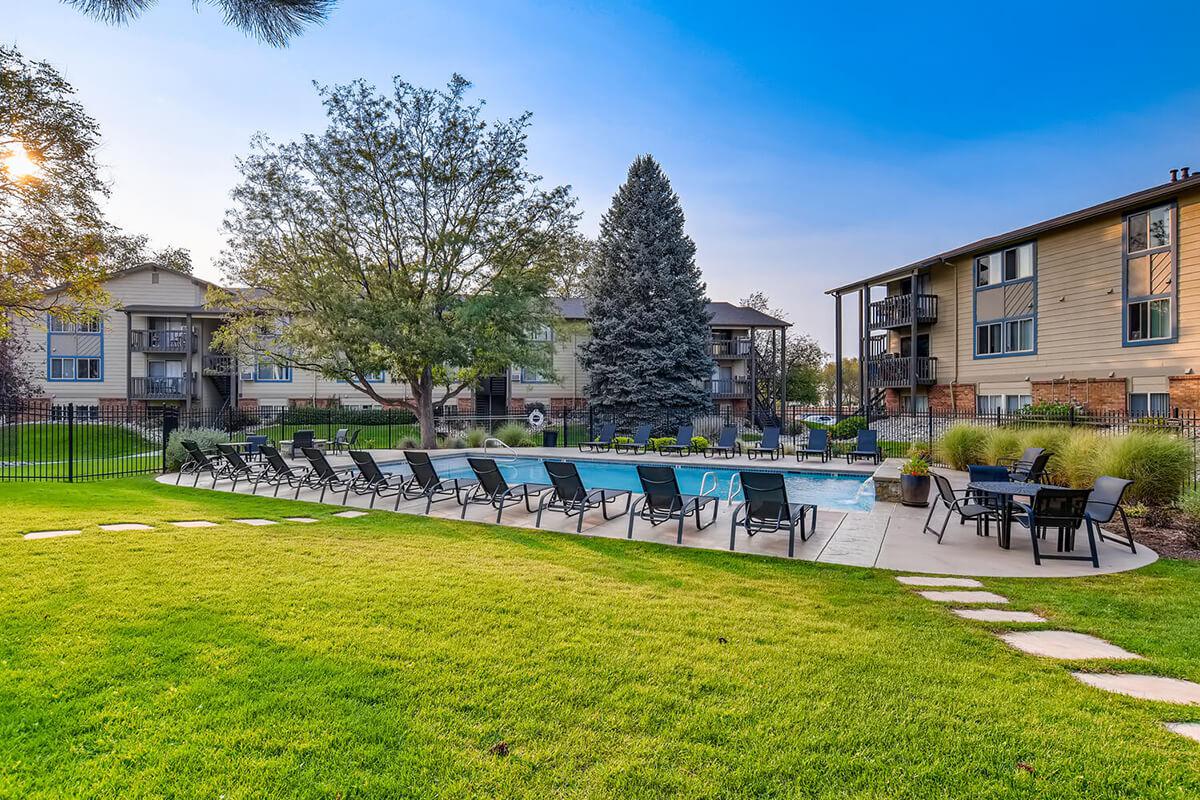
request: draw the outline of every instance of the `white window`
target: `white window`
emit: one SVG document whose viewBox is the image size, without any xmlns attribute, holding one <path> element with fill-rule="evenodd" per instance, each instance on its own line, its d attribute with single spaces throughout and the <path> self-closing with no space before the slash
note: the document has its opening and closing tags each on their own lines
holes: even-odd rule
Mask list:
<svg viewBox="0 0 1200 800">
<path fill-rule="evenodd" d="M 1033 243 L 1027 243 L 1022 245 L 975 258 L 976 287 L 983 287 L 1032 277 L 1034 260 L 1033 253 Z"/>
<path fill-rule="evenodd" d="M 51 357 L 49 363 L 49 375 L 51 380 L 75 380 L 75 358 L 57 358 Z"/>
<path fill-rule="evenodd" d="M 522 368 L 520 375 L 520 382 L 525 383 L 544 383 L 548 382 L 545 377 L 532 370 Z"/>
<path fill-rule="evenodd" d="M 1005 322 L 1004 353 L 1030 352 L 1033 350 L 1033 318 L 1014 320 Z"/>
<path fill-rule="evenodd" d="M 51 333 L 70 333 L 75 331 L 75 327 L 74 323 L 68 322 L 52 316 L 48 319 L 48 328 Z"/>
<path fill-rule="evenodd" d="M 1002 323 L 991 323 L 976 326 L 976 355 L 989 355 L 1003 353 Z"/>
<path fill-rule="evenodd" d="M 255 380 L 261 382 L 287 382 L 291 380 L 291 372 L 290 368 L 270 361 L 259 361 L 256 367 L 256 373 Z"/>
<path fill-rule="evenodd" d="M 536 327 L 531 333 L 530 336 L 531 341 L 542 342 L 550 342 L 554 341 L 554 334 L 553 329 L 549 326 L 544 325 Z"/>
<path fill-rule="evenodd" d="M 76 365 L 76 379 L 81 381 L 86 380 L 101 380 L 101 375 L 100 358 L 78 358 Z"/>
<path fill-rule="evenodd" d="M 1129 398 L 1129 414 L 1134 417 L 1164 417 L 1169 416 L 1170 410 L 1169 394 L 1150 392 L 1148 393 L 1130 393 Z"/>
<path fill-rule="evenodd" d="M 1165 206 L 1131 215 L 1125 219 L 1124 254 L 1125 306 L 1125 343 L 1138 344 L 1171 339 L 1174 334 L 1173 328 L 1176 270 L 1173 235 L 1174 225 L 1174 206 Z"/>
<path fill-rule="evenodd" d="M 76 327 L 77 332 L 88 334 L 101 332 L 101 321 L 99 317 L 96 317 L 79 323 Z"/>
<path fill-rule="evenodd" d="M 1018 394 L 989 394 L 977 396 L 977 413 L 983 415 L 989 414 L 994 415 L 998 413 L 1014 413 L 1032 404 L 1032 399 L 1030 395 Z"/>
</svg>

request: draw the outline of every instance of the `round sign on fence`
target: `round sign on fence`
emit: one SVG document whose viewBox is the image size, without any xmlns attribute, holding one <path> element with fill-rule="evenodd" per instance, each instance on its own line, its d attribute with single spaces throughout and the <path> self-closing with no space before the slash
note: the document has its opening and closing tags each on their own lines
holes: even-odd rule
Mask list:
<svg viewBox="0 0 1200 800">
<path fill-rule="evenodd" d="M 544 413 L 540 409 L 534 408 L 528 415 L 527 419 L 530 426 L 536 429 L 540 429 L 545 424 L 546 418 Z"/>
</svg>

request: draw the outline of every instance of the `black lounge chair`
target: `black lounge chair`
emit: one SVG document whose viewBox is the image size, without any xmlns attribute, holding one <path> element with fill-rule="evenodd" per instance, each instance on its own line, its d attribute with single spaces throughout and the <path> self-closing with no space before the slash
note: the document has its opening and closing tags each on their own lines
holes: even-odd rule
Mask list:
<svg viewBox="0 0 1200 800">
<path fill-rule="evenodd" d="M 1035 565 L 1040 565 L 1043 559 L 1090 561 L 1094 567 L 1099 568 L 1098 550 L 1093 525 L 1086 524 L 1086 509 L 1091 490 L 1046 487 L 1039 490 L 1028 505 L 1017 501 L 1012 503 L 1019 510 L 1012 519 L 1030 530 L 1033 545 Z M 1074 551 L 1076 533 L 1081 526 L 1086 527 L 1091 555 L 1065 555 L 1067 551 Z M 1039 535 L 1044 539 L 1047 529 L 1056 529 L 1058 534 L 1057 554 L 1042 554 L 1039 545 Z"/>
<path fill-rule="evenodd" d="M 784 477 L 781 473 L 753 472 L 742 471 L 740 477 L 744 501 L 735 508 L 732 516 L 730 532 L 730 551 L 734 550 L 740 514 L 748 537 L 760 532 L 789 531 L 788 558 L 794 557 L 794 541 L 798 524 L 802 543 L 816 530 L 816 516 L 817 508 L 814 504 L 791 503 L 787 494 Z M 811 530 L 806 526 L 806 519 L 811 515 Z"/>
<path fill-rule="evenodd" d="M 680 493 L 673 467 L 652 465 L 637 465 L 637 471 L 644 495 L 632 504 L 627 536 L 632 540 L 634 521 L 639 518 L 648 520 L 653 527 L 671 519 L 678 520 L 677 543 L 682 543 L 684 522 L 687 517 L 695 516 L 697 530 L 701 530 L 715 522 L 720 499 L 715 495 L 693 495 Z M 713 510 L 712 520 L 707 523 L 701 522 L 702 512 L 710 503 Z"/>
<path fill-rule="evenodd" d="M 631 442 L 614 442 L 613 447 L 614 451 L 619 454 L 632 454 L 636 455 L 646 453 L 649 447 L 649 441 L 651 436 L 652 425 L 644 424 L 635 429 Z"/>
<path fill-rule="evenodd" d="M 1023 467 L 1015 470 L 1010 470 L 1010 475 L 1013 480 L 1032 483 L 1040 483 L 1044 477 L 1048 462 L 1053 454 L 1047 451 L 1043 451 L 1036 456 L 1027 468 Z"/>
<path fill-rule="evenodd" d="M 568 517 L 577 516 L 577 532 L 581 532 L 585 512 L 599 507 L 605 520 L 615 519 L 629 512 L 632 493 L 626 490 L 615 490 L 599 488 L 588 490 L 584 485 L 575 464 L 568 462 L 558 462 L 546 461 L 544 465 L 553 486 L 553 492 L 540 498 L 534 527 L 540 527 L 543 511 L 547 510 L 560 511 Z M 623 496 L 627 499 L 624 507 L 617 515 L 609 516 L 609 503 Z"/>
<path fill-rule="evenodd" d="M 279 488 L 285 484 L 291 488 L 295 488 L 297 498 L 301 488 L 308 485 L 311 472 L 309 467 L 288 464 L 278 449 L 269 445 L 260 445 L 260 451 L 265 461 L 264 468 L 256 475 L 251 494 L 256 494 L 258 485 L 264 482 L 275 487 L 273 496 L 278 496 Z"/>
<path fill-rule="evenodd" d="M 237 484 L 240 479 L 254 480 L 260 472 L 264 470 L 264 465 L 250 465 L 235 448 L 228 444 L 216 444 L 218 451 L 225 460 L 226 464 L 223 477 L 231 479 L 232 483 L 231 491 L 236 491 Z"/>
<path fill-rule="evenodd" d="M 931 476 L 935 485 L 937 492 L 924 525 L 923 531 L 937 535 L 937 543 L 941 543 L 948 523 L 956 512 L 959 516 L 961 525 L 970 519 L 976 522 L 978 536 L 982 524 L 984 535 L 988 535 L 987 530 L 991 518 L 996 512 L 994 508 L 984 505 L 967 489 L 954 490 L 948 480 L 942 475 L 931 472 Z M 930 524 L 934 513 L 939 506 L 946 508 L 946 516 L 940 528 L 935 530 Z"/>
<path fill-rule="evenodd" d="M 829 430 L 823 429 L 811 429 L 808 434 L 808 440 L 804 447 L 796 450 L 797 461 L 806 460 L 808 456 L 813 455 L 819 456 L 823 464 L 830 459 Z"/>
<path fill-rule="evenodd" d="M 997 465 L 1005 467 L 1008 471 L 1013 480 L 1027 480 L 1026 476 L 1030 473 L 1036 461 L 1044 452 L 1043 448 L 1035 447 L 1025 448 L 1020 458 L 1001 458 L 997 460 Z M 1043 469 L 1046 461 L 1042 461 Z"/>
<path fill-rule="evenodd" d="M 1136 553 L 1136 548 L 1124 509 L 1121 504 L 1124 495 L 1133 481 L 1109 476 L 1103 476 L 1096 479 L 1086 507 L 1086 517 L 1088 526 L 1095 525 L 1097 534 L 1101 540 L 1113 541 L 1128 547 L 1132 553 Z M 1126 537 L 1122 538 L 1106 535 L 1100 526 L 1111 522 L 1119 514 Z"/>
<path fill-rule="evenodd" d="M 588 442 L 580 442 L 578 445 L 581 452 L 587 451 L 592 452 L 605 452 L 611 449 L 616 431 L 616 425 L 613 423 L 606 423 L 601 426 L 600 432 L 596 439 Z"/>
<path fill-rule="evenodd" d="M 434 502 L 449 499 L 453 499 L 461 505 L 463 491 L 475 485 L 477 481 L 454 478 L 441 480 L 427 452 L 413 450 L 405 450 L 404 455 L 413 475 L 401 488 L 401 492 L 397 497 L 395 508 L 399 508 L 400 499 L 411 500 L 425 498 L 427 502 L 424 514 L 428 514 Z"/>
<path fill-rule="evenodd" d="M 305 485 L 309 488 L 321 490 L 318 502 L 323 502 L 326 492 L 330 489 L 343 492 L 342 504 L 345 505 L 350 490 L 353 486 L 355 481 L 355 471 L 351 469 L 337 470 L 330 465 L 324 453 L 315 447 L 304 447 L 302 453 L 312 466 Z"/>
<path fill-rule="evenodd" d="M 757 444 L 749 446 L 746 450 L 746 454 L 752 459 L 758 457 L 766 456 L 773 460 L 775 460 L 783 455 L 783 447 L 780 443 L 780 429 L 776 426 L 770 426 L 763 429 L 762 439 Z"/>
<path fill-rule="evenodd" d="M 738 427 L 734 425 L 728 425 L 723 427 L 716 445 L 706 447 L 703 451 L 704 457 L 721 456 L 732 458 L 736 455 L 740 455 L 742 451 L 741 445 L 738 439 Z"/>
<path fill-rule="evenodd" d="M 384 473 L 369 452 L 350 449 L 349 453 L 359 473 L 349 488 L 357 495 L 371 495 L 369 507 L 373 509 L 376 499 L 381 497 L 386 498 L 396 496 L 400 493 L 403 479 L 401 476 Z"/>
<path fill-rule="evenodd" d="M 295 459 L 297 451 L 301 451 L 305 448 L 315 448 L 315 432 L 312 430 L 296 430 L 291 440 L 286 442 L 290 450 L 290 457 Z"/>
<path fill-rule="evenodd" d="M 186 456 L 180 467 L 177 477 L 177 486 L 184 474 L 195 474 L 193 486 L 197 486 L 200 474 L 207 474 L 212 476 L 214 489 L 218 480 L 224 476 L 227 467 L 224 462 L 214 459 L 211 454 L 202 450 L 194 440 L 181 440 L 181 445 L 184 449 Z"/>
<path fill-rule="evenodd" d="M 539 496 L 553 487 L 549 484 L 535 483 L 508 484 L 495 460 L 491 458 L 468 457 L 467 461 L 479 482 L 466 492 L 462 501 L 461 517 L 465 519 L 467 508 L 472 504 L 489 505 L 497 510 L 496 522 L 500 523 L 503 511 L 506 506 L 524 502 L 528 512 L 532 514 L 534 510 L 530 503 L 531 498 Z"/>
<path fill-rule="evenodd" d="M 878 444 L 877 433 L 874 429 L 860 429 L 857 433 L 855 449 L 846 454 L 847 462 L 852 463 L 860 459 L 870 459 L 877 465 L 881 463 L 882 457 L 881 450 Z"/>
<path fill-rule="evenodd" d="M 678 455 L 687 456 L 694 450 L 691 441 L 694 435 L 694 425 L 681 425 L 678 429 L 675 439 L 675 444 L 669 445 L 660 445 L 658 449 L 659 455 L 678 454 Z"/>
</svg>

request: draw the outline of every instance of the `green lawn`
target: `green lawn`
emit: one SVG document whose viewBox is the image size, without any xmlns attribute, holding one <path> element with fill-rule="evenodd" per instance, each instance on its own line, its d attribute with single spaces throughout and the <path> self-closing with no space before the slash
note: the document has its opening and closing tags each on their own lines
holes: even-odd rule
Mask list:
<svg viewBox="0 0 1200 800">
<path fill-rule="evenodd" d="M 152 469 L 161 464 L 161 443 L 147 439 L 135 431 L 118 425 L 78 422 L 74 426 L 73 442 L 67 423 L 43 423 L 0 426 L 0 475 L 32 477 L 67 476 L 68 464 L 73 452 L 74 474 L 78 476 L 98 475 L 119 472 L 134 472 Z"/>
<path fill-rule="evenodd" d="M 1200 746 L 1161 729 L 1162 720 L 1200 719 L 1200 712 L 1111 696 L 1076 683 L 1061 664 L 1024 656 L 896 583 L 888 573 L 376 513 L 352 521 L 330 517 L 335 508 L 166 487 L 136 478 L 76 485 L 0 485 L 0 797 L 557 797 L 1182 798 L 1200 795 Z M 1149 659 L 1131 668 L 1200 679 L 1200 567 L 1169 561 L 1130 575 L 1071 581 L 985 581 L 1025 607 L 1136 649 Z M 102 534 L 99 523 L 300 514 L 320 517 L 320 523 Z M 83 525 L 83 536 L 30 542 L 16 535 L 30 530 Z"/>
</svg>

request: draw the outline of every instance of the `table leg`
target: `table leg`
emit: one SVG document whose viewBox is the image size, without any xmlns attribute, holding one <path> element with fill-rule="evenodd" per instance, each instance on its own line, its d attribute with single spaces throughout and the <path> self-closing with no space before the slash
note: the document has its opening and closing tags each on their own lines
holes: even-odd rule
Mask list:
<svg viewBox="0 0 1200 800">
<path fill-rule="evenodd" d="M 1011 503 L 1005 498 L 1004 505 L 1001 517 L 1001 530 L 998 534 L 1000 547 L 1004 549 L 1010 549 L 1011 525 L 1012 520 L 1011 507 Z"/>
</svg>

